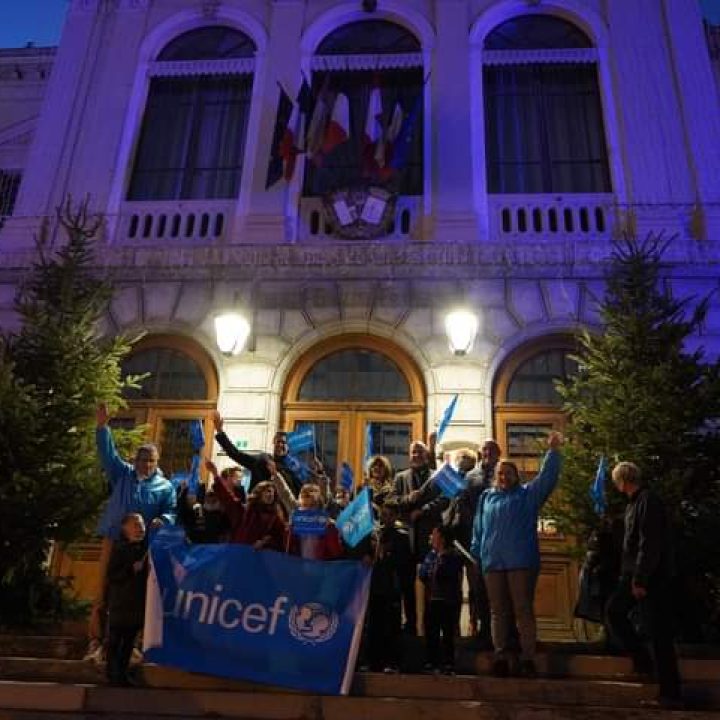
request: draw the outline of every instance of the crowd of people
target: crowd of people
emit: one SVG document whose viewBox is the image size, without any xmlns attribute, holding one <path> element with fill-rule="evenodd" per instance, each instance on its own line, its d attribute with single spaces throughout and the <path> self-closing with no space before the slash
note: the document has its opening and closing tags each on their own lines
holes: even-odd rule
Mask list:
<svg viewBox="0 0 720 720">
<path fill-rule="evenodd" d="M 533 602 L 540 566 L 537 526 L 540 510 L 557 485 L 561 466 L 561 436 L 553 431 L 548 438 L 548 449 L 536 478 L 525 482 L 514 463 L 501 458 L 501 447 L 492 439 L 481 444 L 479 455 L 469 447 L 456 450 L 452 459 L 465 488 L 451 498 L 442 493 L 436 478 L 436 438 L 410 443 L 407 469 L 394 473 L 389 459 L 379 454 L 369 459 L 363 484 L 371 490 L 376 529 L 354 547 L 347 546 L 333 521 L 352 500 L 352 492 L 327 476 L 319 459 L 312 462 L 309 476 L 297 473 L 297 461 L 289 452 L 286 432 L 275 433 L 272 453 L 251 454 L 240 451 L 226 434 L 222 416 L 214 413 L 215 439 L 237 466 L 219 472 L 213 461 L 206 460 L 209 482 L 193 495 L 185 485 L 177 492 L 158 468 L 158 449 L 151 444 L 140 447 L 132 464 L 122 460 L 114 447 L 107 410 L 102 405 L 97 412 L 97 449 L 110 482 L 111 496 L 101 522 L 103 592 L 91 615 L 89 657 L 97 658 L 105 630 L 108 681 L 119 686 L 133 683 L 128 667 L 142 622 L 148 555 L 145 529 L 176 522 L 183 526 L 191 543 L 241 543 L 257 549 L 285 552 L 310 560 L 354 559 L 373 567 L 360 663 L 369 670 L 395 674 L 402 667 L 405 638 L 419 634 L 425 636 L 425 672 L 455 674 L 455 639 L 459 631 L 464 579 L 468 587 L 469 630 L 480 650 L 493 650 L 493 675 L 535 677 L 536 625 Z M 618 489 L 630 497 L 630 507 L 642 502 L 642 516 L 628 527 L 621 583 L 609 606 L 608 618 L 632 652 L 638 671 L 646 671 L 651 658 L 628 624 L 627 613 L 633 603 L 657 596 L 658 573 L 665 573 L 664 556 L 656 563 L 648 559 L 648 543 L 662 543 L 656 531 L 662 523 L 662 509 L 625 462 L 619 464 L 612 475 Z M 661 698 L 679 699 L 679 680 L 671 637 L 666 631 L 656 649 Z M 292 520 L 295 510 L 317 510 L 326 512 L 325 531 L 320 534 L 295 533 Z M 656 600 L 654 622 L 661 624 L 668 610 Z M 239 483 L 243 467 L 250 473 L 249 488 Z M 655 524 L 646 529 L 646 516 Z"/>
</svg>

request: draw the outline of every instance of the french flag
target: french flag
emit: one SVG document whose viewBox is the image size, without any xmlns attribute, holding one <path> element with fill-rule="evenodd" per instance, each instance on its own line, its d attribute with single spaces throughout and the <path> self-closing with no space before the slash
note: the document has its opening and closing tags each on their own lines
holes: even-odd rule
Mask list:
<svg viewBox="0 0 720 720">
<path fill-rule="evenodd" d="M 381 179 L 386 180 L 393 174 L 394 170 L 392 166 L 392 162 L 395 150 L 395 144 L 401 129 L 403 123 L 404 115 L 399 103 L 396 102 L 390 122 L 386 129 L 381 142 L 376 150 L 375 157 L 379 170 L 379 175 Z"/>
<path fill-rule="evenodd" d="M 321 148 L 321 154 L 326 155 L 339 145 L 347 141 L 349 134 L 350 121 L 349 98 L 343 93 L 338 93 L 335 99 L 330 120 L 326 128 Z"/>
</svg>

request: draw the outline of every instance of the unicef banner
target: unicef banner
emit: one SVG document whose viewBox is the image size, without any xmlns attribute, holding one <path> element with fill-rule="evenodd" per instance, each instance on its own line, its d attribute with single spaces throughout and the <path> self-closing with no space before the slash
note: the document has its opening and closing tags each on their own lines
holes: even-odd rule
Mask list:
<svg viewBox="0 0 720 720">
<path fill-rule="evenodd" d="M 343 561 L 331 562 L 310 561 L 270 551 L 256 551 L 244 545 L 186 545 L 174 535 L 164 536 L 161 532 L 151 546 L 152 569 L 149 577 L 144 641 L 147 660 L 195 672 L 254 681 L 329 694 L 344 694 L 349 691 L 362 630 L 370 579 L 370 570 L 358 562 Z"/>
</svg>

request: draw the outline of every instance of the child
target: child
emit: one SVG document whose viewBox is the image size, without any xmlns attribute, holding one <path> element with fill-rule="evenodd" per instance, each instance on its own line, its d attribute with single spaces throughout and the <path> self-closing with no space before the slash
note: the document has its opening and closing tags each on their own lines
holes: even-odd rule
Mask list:
<svg viewBox="0 0 720 720">
<path fill-rule="evenodd" d="M 426 671 L 435 672 L 440 670 L 449 675 L 454 674 L 455 653 L 454 648 L 454 639 L 459 620 L 462 598 L 462 587 L 463 560 L 453 548 L 453 532 L 446 526 L 438 526 L 433 529 L 431 537 L 431 549 L 422 564 L 419 575 L 425 585 L 426 593 L 426 603 L 425 626 L 427 661 L 425 667 Z"/>
<path fill-rule="evenodd" d="M 342 546 L 339 535 L 334 523 L 328 518 L 325 535 L 297 535 L 293 533 L 291 525 L 288 548 L 288 552 L 293 555 L 297 555 L 306 559 L 323 560 L 330 560 L 342 556 Z M 324 508 L 321 488 L 317 485 L 307 482 L 300 490 L 298 500 L 298 508 L 302 510 L 309 510 L 314 509 L 320 511 Z"/>
<path fill-rule="evenodd" d="M 189 540 L 195 544 L 210 544 L 227 542 L 230 529 L 230 522 L 220 503 L 216 494 L 211 487 L 202 494 L 202 500 L 189 495 L 187 484 L 183 483 L 177 497 L 177 518 L 179 523 L 185 527 Z"/>
<path fill-rule="evenodd" d="M 390 673 L 398 673 L 401 657 L 401 601 L 403 584 L 407 577 L 415 569 L 407 530 L 398 522 L 399 508 L 397 501 L 389 498 L 381 508 L 381 525 L 378 532 L 376 550 L 369 597 L 367 631 L 369 670 Z"/>
<path fill-rule="evenodd" d="M 108 565 L 108 606 L 109 638 L 107 656 L 107 676 L 110 684 L 118 686 L 128 686 L 132 684 L 128 676 L 128 669 L 136 636 L 143 626 L 147 575 L 147 544 L 145 540 L 145 524 L 142 516 L 138 513 L 128 513 L 123 517 L 121 525 L 121 539 L 114 543 Z"/>
<path fill-rule="evenodd" d="M 206 467 L 215 479 L 213 487 L 218 499 L 230 521 L 230 542 L 251 545 L 256 549 L 270 549 L 282 552 L 285 548 L 286 531 L 282 513 L 278 504 L 277 495 L 273 484 L 268 481 L 259 482 L 254 488 L 246 504 L 242 503 L 233 490 L 218 474 L 217 467 L 210 461 L 206 461 Z"/>
</svg>

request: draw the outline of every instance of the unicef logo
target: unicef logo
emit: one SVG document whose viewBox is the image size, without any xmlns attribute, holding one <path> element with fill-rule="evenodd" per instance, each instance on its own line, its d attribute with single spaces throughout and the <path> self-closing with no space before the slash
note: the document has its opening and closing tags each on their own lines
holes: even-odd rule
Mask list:
<svg viewBox="0 0 720 720">
<path fill-rule="evenodd" d="M 336 613 L 317 603 L 308 603 L 298 606 L 293 606 L 289 614 L 289 629 L 292 636 L 301 642 L 314 645 L 328 641 L 334 636 L 338 625 L 338 617 Z"/>
</svg>

